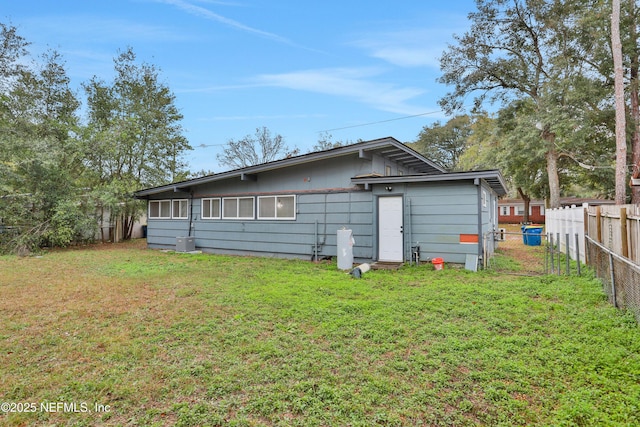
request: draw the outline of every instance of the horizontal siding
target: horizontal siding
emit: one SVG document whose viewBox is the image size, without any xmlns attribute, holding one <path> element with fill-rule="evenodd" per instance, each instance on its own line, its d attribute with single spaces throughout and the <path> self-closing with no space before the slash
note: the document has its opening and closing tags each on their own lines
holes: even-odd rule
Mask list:
<svg viewBox="0 0 640 427">
<path fill-rule="evenodd" d="M 200 219 L 200 199 L 194 199 L 193 208 L 194 215 L 193 227 L 191 235 L 195 237 L 196 248 L 205 252 L 254 254 L 263 256 L 311 258 L 317 243 L 319 256 L 337 256 L 336 232 L 344 227 L 352 230 L 356 243 L 353 248 L 355 260 L 371 260 L 373 256 L 373 233 L 372 196 L 370 192 L 345 192 L 321 194 L 297 194 L 297 212 L 295 220 L 238 220 Z M 175 237 L 186 235 L 189 229 L 189 221 L 165 220 L 148 220 L 148 243 L 150 247 L 175 247 Z"/>
<path fill-rule="evenodd" d="M 474 244 L 460 244 L 460 234 L 477 234 L 478 230 L 477 203 L 477 187 L 471 183 L 440 183 L 436 185 L 408 185 L 405 203 L 405 220 L 412 246 L 418 244 L 421 249 L 421 259 L 425 260 L 437 257 L 443 258 L 447 262 L 464 263 L 467 254 L 477 254 L 478 245 Z"/>
<path fill-rule="evenodd" d="M 376 234 L 377 226 L 377 197 L 390 194 L 383 186 L 374 185 L 372 191 L 350 191 L 319 193 L 297 193 L 296 220 L 244 220 L 200 219 L 200 198 L 193 198 L 194 220 L 190 235 L 195 237 L 196 248 L 207 252 L 311 259 L 316 243 L 319 250 L 319 256 L 337 256 L 336 232 L 344 227 L 352 230 L 355 239 L 354 256 L 356 262 L 376 259 L 379 245 Z M 466 254 L 478 254 L 478 244 L 460 244 L 460 234 L 478 234 L 478 188 L 472 182 L 394 185 L 395 194 L 403 194 L 405 203 L 405 259 L 410 259 L 410 246 L 420 244 L 422 261 L 440 256 L 447 262 L 464 263 Z M 176 237 L 189 235 L 189 220 L 157 220 L 149 219 L 148 224 L 148 242 L 150 247 L 163 248 L 174 248 Z M 482 226 L 485 231 L 491 229 L 491 211 L 494 207 L 495 195 L 489 190 L 488 206 L 482 209 Z"/>
</svg>

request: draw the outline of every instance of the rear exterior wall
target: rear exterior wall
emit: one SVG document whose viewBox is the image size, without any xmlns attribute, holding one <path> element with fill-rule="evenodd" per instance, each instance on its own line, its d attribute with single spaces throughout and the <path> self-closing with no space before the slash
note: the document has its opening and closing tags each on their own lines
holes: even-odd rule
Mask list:
<svg viewBox="0 0 640 427">
<path fill-rule="evenodd" d="M 461 235 L 478 235 L 478 192 L 477 187 L 471 183 L 453 183 L 407 184 L 405 198 L 405 246 L 410 250 L 411 246 L 420 246 L 420 256 L 423 261 L 438 257 L 443 258 L 445 262 L 465 263 L 466 254 L 478 254 L 478 244 L 461 242 Z M 407 250 L 404 258 L 410 259 Z"/>
</svg>

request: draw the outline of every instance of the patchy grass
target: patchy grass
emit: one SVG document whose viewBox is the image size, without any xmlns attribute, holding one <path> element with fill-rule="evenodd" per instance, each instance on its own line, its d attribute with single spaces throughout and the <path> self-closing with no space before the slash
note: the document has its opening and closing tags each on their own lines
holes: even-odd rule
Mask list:
<svg viewBox="0 0 640 427">
<path fill-rule="evenodd" d="M 0 402 L 37 404 L 37 411 L 0 413 L 1 425 L 91 425 L 372 426 L 455 425 L 459 426 L 582 425 L 640 425 L 640 330 L 632 317 L 609 306 L 597 281 L 590 277 L 517 277 L 489 271 L 474 273 L 448 267 L 437 272 L 428 264 L 396 271 L 370 271 L 360 281 L 336 270 L 336 265 L 287 260 L 166 253 L 148 250 L 135 243 L 51 252 L 40 258 L 0 257 Z M 502 268 L 518 266 L 503 253 Z"/>
</svg>

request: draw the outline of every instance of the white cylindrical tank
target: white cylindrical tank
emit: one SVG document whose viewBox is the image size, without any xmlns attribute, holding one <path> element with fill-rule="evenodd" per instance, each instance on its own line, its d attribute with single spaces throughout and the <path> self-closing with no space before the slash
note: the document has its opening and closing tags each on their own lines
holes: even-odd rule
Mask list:
<svg viewBox="0 0 640 427">
<path fill-rule="evenodd" d="M 343 228 L 337 231 L 337 263 L 338 269 L 343 270 L 351 270 L 353 266 L 353 248 L 355 241 L 353 237 L 352 230 Z"/>
</svg>

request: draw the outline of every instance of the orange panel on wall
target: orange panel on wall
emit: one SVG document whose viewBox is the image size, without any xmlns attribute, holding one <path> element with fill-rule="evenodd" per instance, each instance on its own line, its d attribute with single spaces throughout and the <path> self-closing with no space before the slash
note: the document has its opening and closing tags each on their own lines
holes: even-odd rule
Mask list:
<svg viewBox="0 0 640 427">
<path fill-rule="evenodd" d="M 460 234 L 460 243 L 470 243 L 468 244 L 474 243 L 478 243 L 479 239 L 477 234 Z"/>
</svg>

